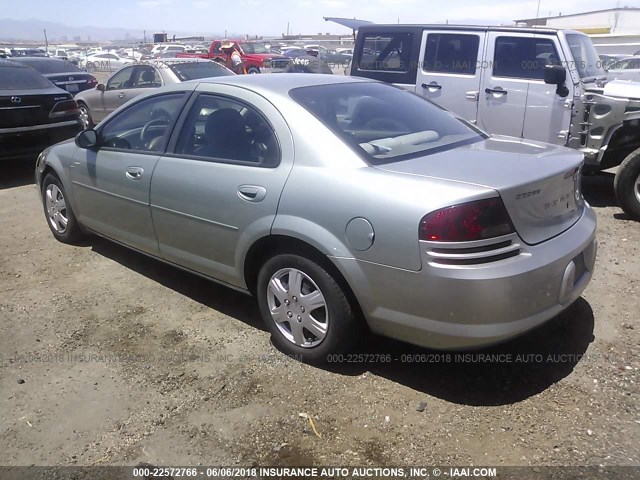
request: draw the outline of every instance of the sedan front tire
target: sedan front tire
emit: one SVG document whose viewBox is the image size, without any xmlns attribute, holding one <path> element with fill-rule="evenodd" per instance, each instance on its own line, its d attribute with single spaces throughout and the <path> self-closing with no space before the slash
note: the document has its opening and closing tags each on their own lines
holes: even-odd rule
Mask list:
<svg viewBox="0 0 640 480">
<path fill-rule="evenodd" d="M 47 174 L 42 185 L 42 194 L 43 206 L 48 225 L 55 238 L 59 241 L 65 243 L 74 243 L 81 239 L 84 235 L 71 207 L 68 201 L 64 187 L 58 177 L 52 174 Z"/>
</svg>

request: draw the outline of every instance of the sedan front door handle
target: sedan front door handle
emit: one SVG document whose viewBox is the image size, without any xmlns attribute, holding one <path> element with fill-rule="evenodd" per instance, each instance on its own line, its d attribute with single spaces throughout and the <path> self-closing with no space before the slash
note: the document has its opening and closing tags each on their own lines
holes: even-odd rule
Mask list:
<svg viewBox="0 0 640 480">
<path fill-rule="evenodd" d="M 266 196 L 267 191 L 265 187 L 253 185 L 242 185 L 238 187 L 238 191 L 237 193 L 240 198 L 246 201 L 253 202 L 259 202 L 263 200 Z"/>
<path fill-rule="evenodd" d="M 118 98 L 123 98 L 127 95 L 126 94 L 125 92 L 121 92 L 118 96 Z"/>
</svg>

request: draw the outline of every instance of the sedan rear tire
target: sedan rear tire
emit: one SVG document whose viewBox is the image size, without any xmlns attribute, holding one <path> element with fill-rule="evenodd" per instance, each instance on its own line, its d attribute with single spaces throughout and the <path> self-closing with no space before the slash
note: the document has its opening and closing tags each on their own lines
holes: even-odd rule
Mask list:
<svg viewBox="0 0 640 480">
<path fill-rule="evenodd" d="M 83 238 L 84 234 L 76 218 L 66 195 L 65 189 L 58 177 L 52 174 L 47 174 L 42 185 L 42 198 L 44 211 L 48 226 L 56 239 L 61 242 L 72 244 Z"/>
<path fill-rule="evenodd" d="M 258 276 L 257 293 L 259 308 L 264 321 L 272 336 L 273 344 L 280 350 L 308 363 L 327 363 L 329 355 L 348 351 L 359 338 L 360 328 L 353 308 L 343 289 L 332 275 L 321 265 L 307 258 L 292 254 L 280 254 L 267 261 L 261 269 Z"/>
<path fill-rule="evenodd" d="M 640 220 L 640 149 L 637 149 L 626 157 L 619 167 L 614 180 L 614 187 L 617 200 L 619 204 L 625 213 L 636 220 Z"/>
</svg>

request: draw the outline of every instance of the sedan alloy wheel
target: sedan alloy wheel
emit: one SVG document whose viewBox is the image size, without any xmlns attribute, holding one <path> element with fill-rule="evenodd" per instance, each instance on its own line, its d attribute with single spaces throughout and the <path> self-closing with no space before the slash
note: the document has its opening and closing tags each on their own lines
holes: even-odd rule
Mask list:
<svg viewBox="0 0 640 480">
<path fill-rule="evenodd" d="M 66 201 L 62 192 L 56 184 L 49 184 L 46 189 L 45 196 L 46 209 L 50 225 L 58 234 L 62 235 L 67 231 L 69 220 L 68 221 Z"/>
<path fill-rule="evenodd" d="M 310 348 L 319 345 L 325 338 L 329 325 L 329 316 L 326 302 L 323 294 L 315 282 L 306 274 L 300 270 L 293 268 L 286 268 L 278 271 L 272 275 L 267 292 L 267 300 L 272 318 L 279 330 L 286 339 L 299 347 Z"/>
</svg>

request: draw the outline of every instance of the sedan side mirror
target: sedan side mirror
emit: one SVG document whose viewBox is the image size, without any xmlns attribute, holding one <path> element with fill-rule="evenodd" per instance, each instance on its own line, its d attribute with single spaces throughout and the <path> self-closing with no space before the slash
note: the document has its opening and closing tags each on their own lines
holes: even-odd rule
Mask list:
<svg viewBox="0 0 640 480">
<path fill-rule="evenodd" d="M 96 131 L 92 129 L 87 129 L 77 134 L 75 138 L 75 144 L 80 148 L 84 149 L 88 149 L 95 148 L 98 143 L 98 136 Z"/>
<path fill-rule="evenodd" d="M 105 85 L 100 83 L 100 85 L 99 83 L 96 87 L 96 89 L 99 91 L 104 91 L 106 90 L 106 86 Z"/>
</svg>

